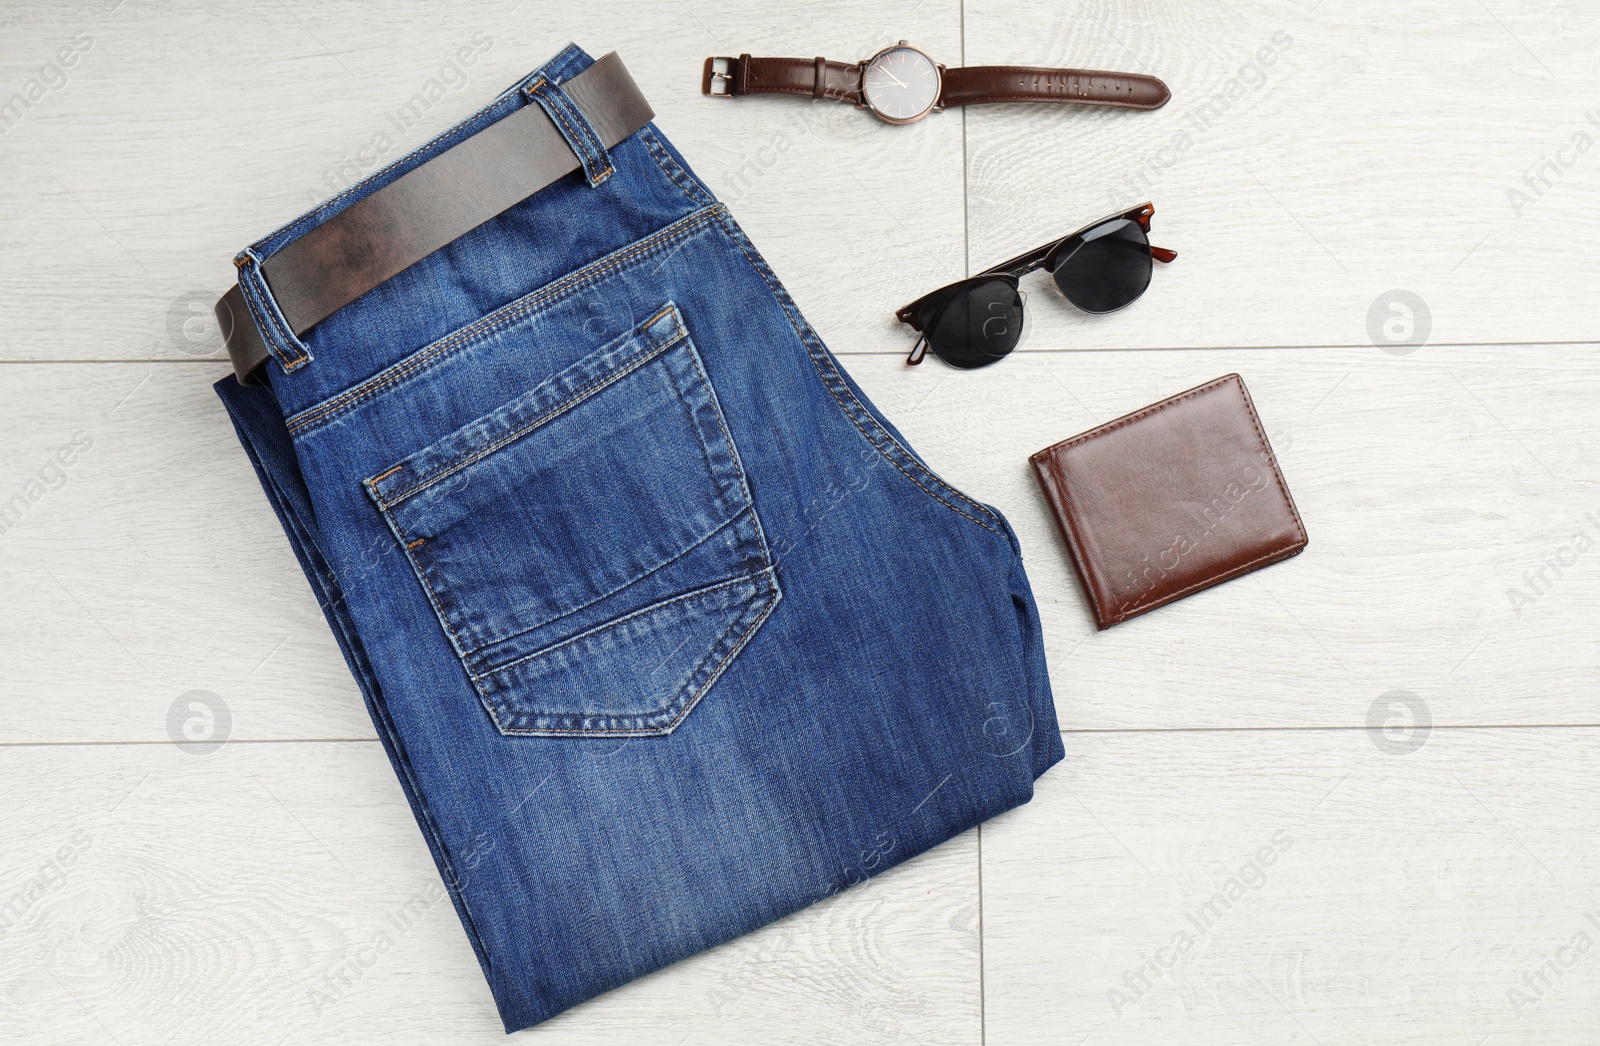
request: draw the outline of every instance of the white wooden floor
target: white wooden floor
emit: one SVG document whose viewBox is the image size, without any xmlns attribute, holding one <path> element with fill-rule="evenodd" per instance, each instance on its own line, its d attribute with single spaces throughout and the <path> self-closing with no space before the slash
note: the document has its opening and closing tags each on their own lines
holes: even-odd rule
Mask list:
<svg viewBox="0 0 1600 1046">
<path fill-rule="evenodd" d="M 308 206 L 462 46 L 475 58 L 391 156 L 458 120 L 567 41 L 622 53 L 674 141 L 745 225 L 834 350 L 933 466 L 1016 524 L 1042 611 L 1068 760 L 1041 780 L 1034 803 L 776 926 L 612 993 L 522 1036 L 541 1043 L 1292 1044 L 1590 1044 L 1600 1037 L 1600 426 L 1600 148 L 1600 10 L 1573 0 L 1287 0 L 1242 6 L 1172 0 L 900 0 L 890 3 L 621 0 L 354 4 L 11 0 L 0 8 L 0 100 L 42 76 L 54 85 L 0 139 L 0 502 L 22 493 L 28 510 L 0 539 L 0 1041 L 24 1043 L 493 1043 L 503 1038 L 469 945 L 447 904 L 395 922 L 436 874 L 325 624 L 209 386 L 226 371 L 204 319 L 239 247 Z M 1233 369 L 1247 380 L 1312 536 L 1304 556 L 1097 635 L 1025 462 L 1033 449 Z M 1040 63 L 1153 71 L 1175 97 L 1157 114 L 997 106 L 890 128 L 857 111 L 786 100 L 709 101 L 697 93 L 700 61 L 713 52 L 861 57 L 901 36 L 951 64 Z M 978 374 L 900 364 L 909 340 L 890 312 L 922 291 L 1145 197 L 1157 202 L 1156 241 L 1181 252 L 1134 309 L 1092 319 L 1036 292 L 1026 352 Z M 198 703 L 228 744 L 201 754 L 172 744 Z M 1382 341 L 1391 291 L 1413 294 L 1412 346 Z"/>
</svg>

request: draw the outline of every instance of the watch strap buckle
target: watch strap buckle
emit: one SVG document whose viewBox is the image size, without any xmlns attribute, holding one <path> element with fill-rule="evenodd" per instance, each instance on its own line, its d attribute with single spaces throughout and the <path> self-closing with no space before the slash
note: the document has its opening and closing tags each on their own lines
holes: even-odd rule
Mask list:
<svg viewBox="0 0 1600 1046">
<path fill-rule="evenodd" d="M 705 59 L 702 78 L 702 94 L 713 97 L 730 98 L 734 95 L 734 80 L 738 65 L 738 59 L 730 56 L 712 56 Z"/>
</svg>

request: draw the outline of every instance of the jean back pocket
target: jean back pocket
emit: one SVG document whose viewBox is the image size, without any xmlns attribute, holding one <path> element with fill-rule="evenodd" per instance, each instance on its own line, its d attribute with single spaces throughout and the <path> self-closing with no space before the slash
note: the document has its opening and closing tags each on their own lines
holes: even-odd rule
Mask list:
<svg viewBox="0 0 1600 1046">
<path fill-rule="evenodd" d="M 647 321 L 514 399 L 365 481 L 366 488 L 403 548 L 446 634 L 500 731 L 507 734 L 616 736 L 670 733 L 708 690 L 782 597 L 740 460 L 704 365 L 676 308 L 669 303 Z"/>
</svg>

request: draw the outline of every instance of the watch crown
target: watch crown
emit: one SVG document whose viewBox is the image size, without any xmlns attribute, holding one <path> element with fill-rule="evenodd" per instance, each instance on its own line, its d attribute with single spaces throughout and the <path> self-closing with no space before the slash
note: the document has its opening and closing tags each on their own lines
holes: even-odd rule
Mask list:
<svg viewBox="0 0 1600 1046">
<path fill-rule="evenodd" d="M 909 41 L 905 39 L 901 39 L 897 41 L 897 46 L 909 46 Z"/>
</svg>

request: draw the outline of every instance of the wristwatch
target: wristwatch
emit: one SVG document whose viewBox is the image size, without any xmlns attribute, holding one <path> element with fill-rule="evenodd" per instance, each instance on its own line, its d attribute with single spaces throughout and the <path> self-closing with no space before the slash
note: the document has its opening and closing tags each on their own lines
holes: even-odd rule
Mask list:
<svg viewBox="0 0 1600 1046">
<path fill-rule="evenodd" d="M 863 61 L 847 63 L 815 59 L 714 56 L 705 60 L 701 91 L 708 96 L 726 98 L 755 93 L 784 93 L 845 101 L 869 110 L 889 124 L 908 124 L 953 105 L 1030 101 L 1086 104 L 1156 110 L 1170 99 L 1170 91 L 1160 79 L 1147 75 L 1075 69 L 1057 69 L 1014 66 L 980 66 L 949 69 L 903 40 Z"/>
</svg>

